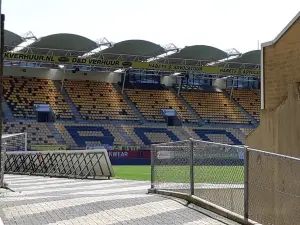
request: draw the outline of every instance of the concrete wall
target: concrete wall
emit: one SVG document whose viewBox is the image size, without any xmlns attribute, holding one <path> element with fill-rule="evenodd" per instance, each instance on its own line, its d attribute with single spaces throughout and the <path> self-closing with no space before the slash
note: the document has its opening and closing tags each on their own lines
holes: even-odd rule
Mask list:
<svg viewBox="0 0 300 225">
<path fill-rule="evenodd" d="M 300 72 L 300 20 L 298 19 L 283 36 L 274 44 L 263 48 L 263 73 L 264 77 L 263 90 L 265 108 L 261 111 L 260 124 L 257 129 L 248 135 L 246 144 L 251 147 L 263 150 L 287 155 L 296 157 L 300 157 L 300 96 L 299 92 Z M 250 206 L 250 218 L 264 224 L 283 225 L 294 224 L 298 224 L 300 220 L 300 198 L 294 196 L 300 196 L 300 162 L 293 162 L 260 154 L 252 154 L 250 156 L 250 168 L 249 172 L 250 180 L 249 196 Z"/>
<path fill-rule="evenodd" d="M 112 83 L 116 83 L 120 81 L 121 81 L 121 74 L 117 73 L 98 72 L 84 72 L 80 71 L 75 73 L 72 73 L 72 71 L 66 71 L 65 74 L 63 70 L 62 70 L 43 68 L 26 68 L 26 72 L 22 72 L 23 68 L 15 68 L 5 67 L 4 70 L 4 76 L 18 76 L 37 77 L 46 78 L 54 80 L 62 80 L 64 76 L 66 78 L 64 79 L 75 80 L 92 80 Z M 84 76 L 84 73 L 88 74 Z"/>
<path fill-rule="evenodd" d="M 243 208 L 244 193 L 244 189 L 242 188 L 199 188 L 195 187 L 195 191 L 194 195 L 205 200 L 222 207 L 233 212 L 243 215 L 244 211 Z M 172 189 L 172 191 L 183 193 L 189 193 L 189 189 Z"/>
</svg>

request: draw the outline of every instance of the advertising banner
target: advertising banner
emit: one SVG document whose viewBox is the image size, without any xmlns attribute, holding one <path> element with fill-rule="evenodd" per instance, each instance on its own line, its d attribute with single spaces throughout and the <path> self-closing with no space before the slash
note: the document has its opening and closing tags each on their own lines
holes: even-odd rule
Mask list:
<svg viewBox="0 0 300 225">
<path fill-rule="evenodd" d="M 236 68 L 225 68 L 213 66 L 197 66 L 185 65 L 167 64 L 151 62 L 126 61 L 112 60 L 107 60 L 91 58 L 87 58 L 60 56 L 44 55 L 21 53 L 17 53 L 6 52 L 4 55 L 5 60 L 14 61 L 26 61 L 46 63 L 53 64 L 70 64 L 100 67 L 111 67 L 120 69 L 127 68 L 153 70 L 185 72 L 195 72 L 211 74 L 232 75 L 256 75 L 260 76 L 260 70 L 256 70 Z"/>
</svg>

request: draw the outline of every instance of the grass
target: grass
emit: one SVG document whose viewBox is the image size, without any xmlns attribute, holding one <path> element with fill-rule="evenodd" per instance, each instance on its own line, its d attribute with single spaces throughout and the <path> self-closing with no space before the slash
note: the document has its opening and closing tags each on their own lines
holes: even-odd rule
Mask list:
<svg viewBox="0 0 300 225">
<path fill-rule="evenodd" d="M 196 183 L 243 183 L 243 166 L 194 166 L 194 178 Z M 155 169 L 157 175 L 156 179 L 157 181 L 172 182 L 176 182 L 189 183 L 190 169 L 188 166 L 160 166 Z M 113 166 L 115 174 L 115 178 L 119 179 L 138 180 L 144 181 L 151 179 L 151 171 L 150 166 Z"/>
</svg>

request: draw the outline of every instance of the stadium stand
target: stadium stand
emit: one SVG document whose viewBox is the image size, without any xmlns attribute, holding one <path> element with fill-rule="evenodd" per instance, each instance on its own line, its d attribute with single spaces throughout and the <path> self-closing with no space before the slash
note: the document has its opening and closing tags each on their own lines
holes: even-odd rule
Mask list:
<svg viewBox="0 0 300 225">
<path fill-rule="evenodd" d="M 259 120 L 260 114 L 260 91 L 256 89 L 236 89 L 232 90 L 227 90 L 228 93 L 231 94 L 235 101 L 236 101 L 252 116 L 257 120 Z"/>
<path fill-rule="evenodd" d="M 221 124 L 228 123 L 237 124 L 250 123 L 250 120 L 240 111 L 238 109 L 223 93 L 219 92 L 215 92 L 193 91 L 182 91 L 181 94 L 184 98 L 193 108 L 199 115 L 203 119 L 208 123 L 223 123 Z"/>
<path fill-rule="evenodd" d="M 40 144 L 41 145 L 45 145 L 58 144 L 50 129 L 49 129 L 45 123 L 27 122 L 4 122 L 3 125 L 3 133 L 7 134 L 22 133 L 26 133 L 28 134 L 27 139 L 28 137 L 28 147 L 30 148 L 31 145 L 36 145 Z"/>
<path fill-rule="evenodd" d="M 260 99 L 259 90 L 246 90 L 251 86 L 246 86 L 244 81 L 240 83 L 231 82 L 234 87 L 233 96 L 234 101 L 228 97 L 229 91 L 228 80 L 218 87 L 213 86 L 213 81 L 215 74 L 208 74 L 209 79 L 196 72 L 190 76 L 189 72 L 180 70 L 163 71 L 146 68 L 137 69 L 132 66 L 128 70 L 119 72 L 112 72 L 120 68 L 110 68 L 106 65 L 97 66 L 77 65 L 64 65 L 66 70 L 62 70 L 61 65 L 54 61 L 39 63 L 23 60 L 15 62 L 21 67 L 26 66 L 27 72 L 18 72 L 19 68 L 12 65 L 15 61 L 9 59 L 5 61 L 6 70 L 5 75 L 11 74 L 16 75 L 3 78 L 5 107 L 4 121 L 10 121 L 3 126 L 4 133 L 28 132 L 29 144 L 66 144 L 70 149 L 85 148 L 89 146 L 109 145 L 148 146 L 153 143 L 165 142 L 181 140 L 191 137 L 211 141 L 233 144 L 239 144 L 244 142 L 244 137 L 256 126 L 245 110 L 258 121 L 259 117 L 259 103 Z M 97 43 L 79 35 L 65 34 L 54 34 L 42 38 L 26 47 L 32 54 L 40 54 L 56 56 L 76 56 L 83 54 L 82 50 L 89 52 L 98 47 Z M 150 58 L 166 53 L 167 49 L 151 42 L 140 40 L 129 40 L 113 44 L 107 43 L 108 48 L 96 53 L 91 57 L 108 60 L 122 60 L 129 65 L 130 61 L 151 62 Z M 173 46 L 175 54 L 155 59 L 160 63 L 164 63 L 206 67 L 210 63 L 218 61 L 228 57 L 228 53 L 210 46 L 202 45 L 196 45 L 178 49 Z M 45 123 L 31 122 L 37 119 L 34 110 L 34 104 L 50 104 L 58 120 L 54 123 Z M 240 64 L 248 64 L 243 67 L 258 70 L 260 59 L 260 51 L 252 51 L 239 57 L 236 64 L 229 63 L 234 68 L 242 68 Z M 178 127 L 166 126 L 166 120 L 162 113 L 162 109 L 175 109 L 178 117 L 173 124 Z M 124 78 L 125 93 L 121 94 L 120 90 L 113 83 L 121 83 Z M 171 86 L 180 87 L 181 96 L 177 96 Z M 259 81 L 251 79 L 252 88 L 259 87 Z M 225 88 L 225 93 L 218 92 L 219 88 Z M 48 69 L 55 70 L 55 75 L 50 74 Z M 175 72 L 180 72 L 181 76 L 173 76 Z M 62 62 L 69 58 L 61 58 Z M 31 71 L 30 77 L 25 75 Z M 219 61 L 217 66 L 223 66 Z M 9 37 L 5 41 L 9 43 Z M 81 72 L 84 72 L 84 79 Z M 237 106 L 237 101 L 241 107 Z"/>
<path fill-rule="evenodd" d="M 113 86 L 109 83 L 90 81 L 84 81 L 66 80 L 64 82 L 64 86 L 69 96 L 74 103 L 80 113 L 84 119 L 89 120 L 129 120 L 133 121 L 138 120 L 134 113 L 126 103 L 121 95 L 115 90 Z"/>
<path fill-rule="evenodd" d="M 60 93 L 56 88 L 52 80 L 41 78 L 33 78 L 23 77 L 19 78 L 15 77 L 4 77 L 3 81 L 4 91 L 4 97 L 9 106 L 12 111 L 14 116 L 18 118 L 36 118 L 34 111 L 34 104 L 50 104 L 53 110 L 56 115 L 57 119 L 65 119 L 63 120 L 73 119 L 73 116 L 71 110 L 66 102 L 62 97 Z"/>
<path fill-rule="evenodd" d="M 192 115 L 184 104 L 180 100 L 180 99 L 169 90 L 162 89 L 158 90 L 140 89 L 135 88 L 133 89 L 128 89 L 127 87 L 126 91 L 127 95 L 136 106 L 147 121 L 158 122 L 165 122 L 164 118 L 161 111 L 163 109 L 174 109 L 180 117 L 183 122 L 197 122 L 197 119 Z"/>
</svg>

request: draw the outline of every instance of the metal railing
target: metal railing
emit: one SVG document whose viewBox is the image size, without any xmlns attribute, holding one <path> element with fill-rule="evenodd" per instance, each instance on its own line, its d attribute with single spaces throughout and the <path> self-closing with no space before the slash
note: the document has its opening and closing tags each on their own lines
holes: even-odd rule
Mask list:
<svg viewBox="0 0 300 225">
<path fill-rule="evenodd" d="M 241 216 L 247 221 L 248 219 L 270 225 L 299 224 L 300 218 L 300 159 L 253 149 L 243 146 L 236 146 L 190 139 L 184 141 L 167 143 L 152 145 L 151 156 L 151 189 L 176 192 L 182 193 L 198 197 Z M 292 207 L 286 210 L 283 205 Z M 280 213 L 280 210 L 284 210 L 285 214 Z"/>
<path fill-rule="evenodd" d="M 100 179 L 113 177 L 114 173 L 106 150 L 81 150 L 59 151 L 20 151 L 6 152 L 5 147 L 2 155 L 1 184 L 3 187 L 3 181 L 4 173 L 13 174 L 35 175 L 55 177 L 63 177 L 81 179 Z"/>
</svg>

